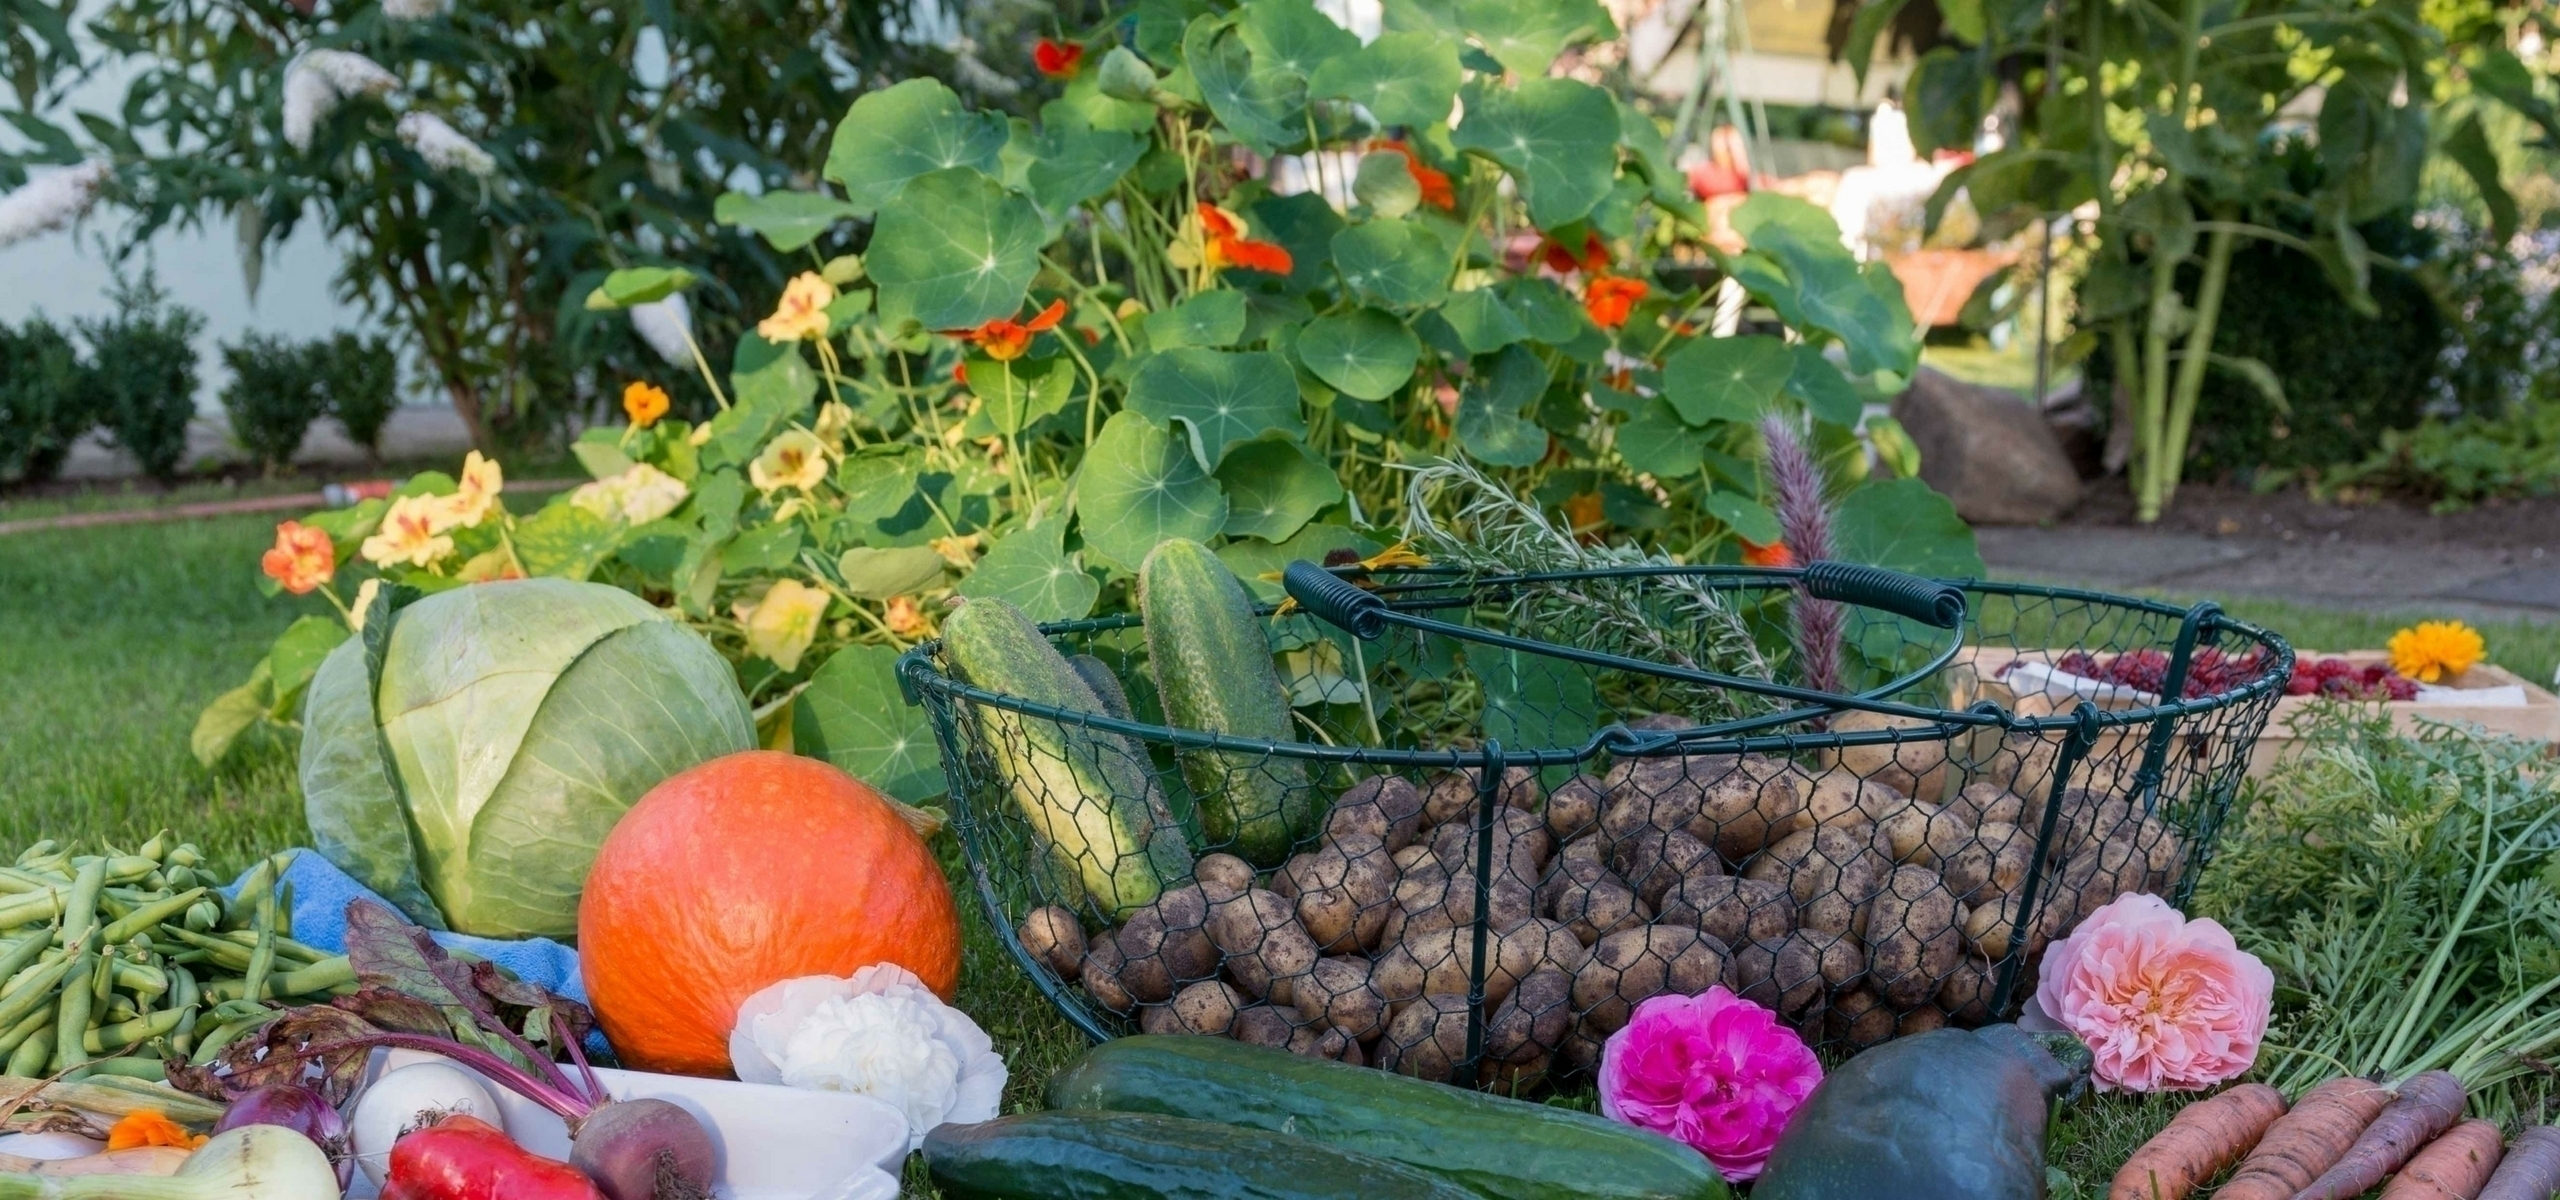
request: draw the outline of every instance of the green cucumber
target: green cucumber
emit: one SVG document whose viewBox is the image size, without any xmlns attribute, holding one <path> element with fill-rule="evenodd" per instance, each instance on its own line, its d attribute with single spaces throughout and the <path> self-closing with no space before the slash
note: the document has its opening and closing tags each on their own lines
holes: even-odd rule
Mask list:
<svg viewBox="0 0 2560 1200">
<path fill-rule="evenodd" d="M 1161 542 L 1141 564 L 1137 589 L 1154 677 L 1168 726 L 1278 742 L 1295 741 L 1290 705 L 1251 599 L 1236 576 L 1204 545 L 1184 538 Z M 1199 813 L 1202 837 L 1210 850 L 1228 850 L 1258 866 L 1278 866 L 1322 819 L 1322 805 L 1308 782 L 1304 761 L 1255 752 L 1186 750 L 1176 756 Z"/>
<path fill-rule="evenodd" d="M 1121 681 L 1103 660 L 1091 654 L 1080 654 L 1067 657 L 1067 661 L 1081 679 L 1093 688 L 1102 703 L 1102 711 L 1123 720 L 1134 720 L 1134 711 Z"/>
<path fill-rule="evenodd" d="M 981 743 L 994 761 L 1001 783 L 1059 868 L 1055 875 L 1082 890 L 1081 902 L 1100 918 L 1116 923 L 1155 901 L 1164 889 L 1187 878 L 1193 855 L 1154 777 L 1145 747 L 1127 737 L 980 704 L 969 706 Z M 963 680 L 998 694 L 1084 713 L 1104 713 L 1104 702 L 1020 609 L 1000 599 L 980 596 L 945 620 L 942 640 L 945 654 Z"/>
<path fill-rule="evenodd" d="M 1393 1161 L 1439 1176 L 1477 1196 L 1513 1200 L 1726 1200 L 1729 1188 L 1703 1155 L 1685 1145 L 1590 1114 L 1513 1100 L 1214 1037 L 1139 1035 L 1103 1043 L 1048 1084 L 1047 1102 L 1053 1109 L 1202 1114 L 1230 1124 L 1297 1136 L 1349 1152 Z"/>
<path fill-rule="evenodd" d="M 1468 1200 L 1469 1192 L 1411 1168 L 1285 1135 L 1207 1121 L 1147 1114 L 1042 1112 L 965 1125 L 946 1122 L 928 1134 L 922 1149 L 935 1186 L 954 1200 L 1198 1200 L 1214 1197 L 1242 1200 Z"/>
</svg>

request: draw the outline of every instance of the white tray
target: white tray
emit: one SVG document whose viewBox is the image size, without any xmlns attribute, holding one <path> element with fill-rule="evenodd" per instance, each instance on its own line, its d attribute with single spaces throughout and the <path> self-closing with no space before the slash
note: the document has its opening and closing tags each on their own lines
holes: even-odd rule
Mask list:
<svg viewBox="0 0 2560 1200">
<path fill-rule="evenodd" d="M 854 1190 L 850 1195 L 894 1197 L 910 1138 L 905 1119 L 895 1108 L 866 1096 L 599 1068 L 596 1074 L 615 1099 L 656 1098 L 692 1111 L 710 1134 L 720 1156 L 718 1196 L 724 1200 L 823 1200 L 861 1172 L 881 1172 L 876 1188 Z M 565 1161 L 571 1147 L 563 1121 L 544 1108 L 493 1082 L 488 1086 L 501 1108 L 506 1132 L 529 1152 Z M 383 1071 L 440 1057 L 412 1050 L 375 1051 L 359 1087 L 370 1085 Z M 353 1200 L 379 1196 L 369 1178 L 359 1170 L 347 1195 Z"/>
</svg>

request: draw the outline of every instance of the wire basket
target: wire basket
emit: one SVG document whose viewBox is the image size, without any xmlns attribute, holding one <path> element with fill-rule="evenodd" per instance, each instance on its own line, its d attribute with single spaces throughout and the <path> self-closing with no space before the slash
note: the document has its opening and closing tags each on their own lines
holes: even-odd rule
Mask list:
<svg viewBox="0 0 2560 1200">
<path fill-rule="evenodd" d="M 1653 567 L 1472 579 L 1426 570 L 1346 577 L 1301 561 L 1285 572 L 1289 603 L 1263 616 L 1302 739 L 1278 743 L 1166 726 L 1140 619 L 1122 615 L 1041 626 L 1101 701 L 1094 712 L 1001 695 L 957 679 L 938 642 L 910 650 L 898 667 L 908 697 L 929 709 L 950 783 L 951 812 L 981 899 L 1016 959 L 1068 1019 L 1097 1040 L 1137 1031 L 1213 1034 L 1515 1094 L 1584 1076 L 1642 999 L 1722 985 L 1771 1009 L 1830 1058 L 1924 1029 L 2007 1019 L 2032 989 L 2040 954 L 2090 912 L 2128 891 L 2184 902 L 2294 659 L 2286 641 L 2219 612 L 2075 590 L 1986 582 L 1941 583 L 1867 567 Z M 1841 629 L 1831 690 L 1728 673 L 1684 650 L 1703 613 L 1778 646 L 1797 619 L 1828 612 Z M 1101 862 L 1092 847 L 1151 812 L 1184 864 L 1124 889 L 1135 856 Z M 1660 654 L 1636 657 L 1593 630 L 1631 615 L 1661 631 Z"/>
</svg>

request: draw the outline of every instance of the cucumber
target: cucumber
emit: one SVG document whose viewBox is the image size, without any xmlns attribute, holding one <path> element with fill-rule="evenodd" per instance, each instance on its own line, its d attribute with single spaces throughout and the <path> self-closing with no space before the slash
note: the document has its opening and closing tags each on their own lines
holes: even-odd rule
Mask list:
<svg viewBox="0 0 2560 1200">
<path fill-rule="evenodd" d="M 1187 877 L 1193 855 L 1155 780 L 1145 748 L 1130 738 L 984 705 L 968 706 L 1001 783 L 1059 868 L 1053 874 L 1083 892 L 1075 900 L 1102 919 L 1116 924 L 1157 899 L 1163 890 Z M 1105 713 L 1102 700 L 1020 609 L 996 597 L 972 599 L 943 623 L 943 652 L 964 681 L 1003 695 L 1086 713 Z"/>
<path fill-rule="evenodd" d="M 1685 1145 L 1593 1115 L 1518 1101 L 1214 1037 L 1140 1035 L 1103 1043 L 1048 1084 L 1047 1103 L 1054 1109 L 1202 1114 L 1233 1125 L 1291 1134 L 1349 1152 L 1398 1162 L 1443 1178 L 1475 1195 L 1503 1200 L 1726 1200 L 1728 1186 L 1703 1156 Z"/>
<path fill-rule="evenodd" d="M 1096 693 L 1102 704 L 1102 711 L 1112 716 L 1126 720 L 1134 720 L 1134 712 L 1121 681 L 1104 661 L 1092 654 L 1079 654 L 1068 657 L 1067 661 L 1073 669 Z"/>
<path fill-rule="evenodd" d="M 922 1149 L 935 1185 L 952 1200 L 1210 1200 L 1468 1200 L 1469 1193 L 1423 1172 L 1285 1135 L 1199 1120 L 1146 1114 L 1043 1112 L 966 1125 L 947 1123 L 929 1132 Z"/>
<path fill-rule="evenodd" d="M 1244 585 L 1204 545 L 1184 538 L 1161 542 L 1142 562 L 1137 588 L 1153 673 L 1168 726 L 1280 742 L 1295 741 L 1289 702 Z M 1322 805 L 1308 782 L 1304 761 L 1254 752 L 1191 750 L 1176 755 L 1183 777 L 1195 799 L 1204 841 L 1211 850 L 1227 850 L 1260 867 L 1278 866 L 1320 822 Z"/>
</svg>

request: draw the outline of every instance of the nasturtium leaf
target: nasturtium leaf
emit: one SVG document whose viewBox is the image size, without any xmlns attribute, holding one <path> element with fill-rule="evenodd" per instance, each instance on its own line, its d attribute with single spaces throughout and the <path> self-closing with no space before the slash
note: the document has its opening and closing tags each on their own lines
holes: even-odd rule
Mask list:
<svg viewBox="0 0 2560 1200">
<path fill-rule="evenodd" d="M 1236 353 L 1194 347 L 1153 354 L 1142 361 L 1129 384 L 1126 407 L 1169 429 L 1178 422 L 1186 431 L 1188 443 L 1203 470 L 1213 470 L 1223 460 L 1229 446 L 1272 429 L 1303 437 L 1305 426 L 1292 370 L 1281 355 L 1266 351 Z"/>
<path fill-rule="evenodd" d="M 1243 333 L 1235 341 L 1237 345 L 1269 341 L 1275 349 L 1285 349 L 1285 341 L 1313 316 L 1313 310 L 1304 298 L 1293 294 L 1265 291 L 1242 292 L 1246 299 L 1246 321 Z"/>
<path fill-rule="evenodd" d="M 1441 306 L 1439 314 L 1449 325 L 1469 356 L 1488 354 L 1529 337 L 1528 331 L 1517 315 L 1490 289 L 1477 289 L 1454 294 Z"/>
<path fill-rule="evenodd" d="M 1055 100 L 1042 109 L 1041 127 L 1029 144 L 1033 156 L 1024 173 L 1027 186 L 1043 210 L 1055 218 L 1073 206 L 1109 192 L 1148 150 L 1148 140 L 1137 132 L 1095 127 L 1084 113 Z"/>
<path fill-rule="evenodd" d="M 1015 436 L 1045 417 L 1062 410 L 1071 397 L 1076 375 L 1073 366 L 1061 358 L 1002 361 L 974 355 L 966 364 L 969 387 L 983 402 L 972 425 L 971 436 Z M 986 434 L 976 431 L 982 421 Z"/>
<path fill-rule="evenodd" d="M 1317 10 L 1309 0 L 1250 0 L 1240 8 L 1238 31 L 1259 67 L 1276 68 L 1307 77 L 1330 60 L 1360 49 L 1358 37 Z"/>
<path fill-rule="evenodd" d="M 1655 204 L 1682 209 L 1693 208 L 1697 202 L 1689 187 L 1685 173 L 1678 169 L 1669 151 L 1667 139 L 1652 117 L 1620 99 L 1618 109 L 1621 144 L 1630 154 L 1650 185 L 1649 193 Z"/>
<path fill-rule="evenodd" d="M 1345 493 L 1332 468 L 1295 436 L 1268 436 L 1237 445 L 1216 472 L 1230 503 L 1224 532 L 1231 537 L 1257 537 L 1277 542 L 1288 538 L 1323 509 L 1342 500 Z"/>
<path fill-rule="evenodd" d="M 1102 559 L 1132 572 L 1157 543 L 1174 536 L 1205 542 L 1222 533 L 1229 505 L 1218 483 L 1204 471 L 1194 453 L 1180 440 L 1136 411 L 1123 411 L 1110 417 L 1089 447 L 1081 468 L 1078 509 L 1086 546 Z"/>
<path fill-rule="evenodd" d="M 1841 243 L 1836 226 L 1823 211 L 1793 197 L 1757 196 L 1736 209 L 1735 228 L 1747 240 L 1746 252 L 1725 258 L 1734 278 L 1765 301 L 1792 327 L 1827 332 L 1842 340 L 1851 372 L 1862 376 L 1881 369 L 1906 377 L 1916 370 L 1920 343 L 1899 283 L 1881 262 L 1875 271 L 1864 271 Z"/>
<path fill-rule="evenodd" d="M 1551 229 L 1584 217 L 1609 194 L 1615 174 L 1619 125 L 1615 104 L 1607 92 L 1576 80 L 1532 77 L 1513 89 L 1473 82 L 1464 92 L 1465 116 L 1453 133 L 1456 148 L 1484 155 L 1510 172 L 1528 206 L 1533 223 Z"/>
<path fill-rule="evenodd" d="M 1198 293 L 1165 310 L 1149 314 L 1143 322 L 1149 348 L 1158 351 L 1189 347 L 1229 347 L 1243 339 L 1247 321 L 1247 303 L 1243 292 L 1222 289 Z"/>
<path fill-rule="evenodd" d="M 1260 603 L 1277 603 L 1286 595 L 1278 577 L 1288 563 L 1301 560 L 1321 564 L 1332 551 L 1349 550 L 1364 558 L 1382 549 L 1379 543 L 1343 526 L 1316 522 L 1305 526 L 1279 544 L 1259 539 L 1240 539 L 1219 547 L 1216 553 Z"/>
<path fill-rule="evenodd" d="M 952 89 L 932 78 L 916 78 L 865 94 L 855 101 L 835 131 L 824 171 L 825 178 L 844 187 L 855 212 L 866 215 L 880 208 L 909 181 L 951 168 L 968 167 L 992 175 L 999 170 L 998 156 L 1010 133 L 1002 114 L 969 112 Z"/>
<path fill-rule="evenodd" d="M 1296 359 L 1328 386 L 1354 399 L 1376 401 L 1395 395 L 1410 381 L 1419 357 L 1419 342 L 1409 326 L 1378 310 L 1365 308 L 1315 319 L 1304 326 L 1295 343 Z"/>
<path fill-rule="evenodd" d="M 1557 55 L 1566 47 L 1581 41 L 1615 36 L 1615 24 L 1595 0 L 1387 0 L 1382 20 L 1387 30 L 1430 34 L 1454 46 L 1472 37 L 1494 61 L 1489 72 L 1485 66 L 1470 64 L 1471 68 L 1498 76 L 1504 68 L 1523 78 L 1543 77 Z"/>
<path fill-rule="evenodd" d="M 634 466 L 634 461 L 620 445 L 625 438 L 625 429 L 608 426 L 596 426 L 584 431 L 570 446 L 571 453 L 592 479 L 603 479 L 622 474 Z"/>
<path fill-rule="evenodd" d="M 249 681 L 218 696 L 200 712 L 190 736 L 190 750 L 199 763 L 210 768 L 220 762 L 240 737 L 271 712 L 272 687 L 267 659 L 261 659 L 254 665 Z"/>
<path fill-rule="evenodd" d="M 890 548 L 856 547 L 843 551 L 837 566 L 848 592 L 861 599 L 882 600 L 918 591 L 939 583 L 946 563 L 941 553 L 927 545 Z"/>
<path fill-rule="evenodd" d="M 1699 471 L 1704 435 L 1684 422 L 1663 398 L 1651 397 L 1640 400 L 1642 405 L 1630 419 L 1617 427 L 1613 445 L 1631 469 L 1663 479 L 1677 479 Z"/>
<path fill-rule="evenodd" d="M 1537 277 L 1520 277 L 1508 281 L 1497 290 L 1505 304 L 1520 321 L 1531 339 L 1551 346 L 1564 346 L 1597 329 L 1579 303 L 1553 280 Z"/>
<path fill-rule="evenodd" d="M 1332 238 L 1332 260 L 1350 290 L 1369 302 L 1392 308 L 1423 308 L 1438 303 L 1445 295 L 1452 262 L 1448 249 L 1435 234 L 1417 222 L 1410 220 L 1374 220 L 1347 228 Z"/>
<path fill-rule="evenodd" d="M 1791 347 L 1792 368 L 1786 382 L 1786 391 L 1801 400 L 1818 420 L 1841 427 L 1855 427 L 1864 411 L 1864 402 L 1852 384 L 1818 347 L 1800 342 Z"/>
<path fill-rule="evenodd" d="M 912 445 L 866 446 L 847 454 L 836 470 L 835 484 L 842 497 L 842 517 L 855 522 L 875 521 L 895 515 L 915 496 L 924 463 L 923 454 Z"/>
<path fill-rule="evenodd" d="M 1681 418 L 1692 425 L 1703 425 L 1712 420 L 1746 422 L 1756 420 L 1786 384 L 1796 364 L 1787 344 L 1774 337 L 1754 335 L 1718 338 L 1704 337 L 1694 339 L 1666 360 L 1663 371 L 1664 394 Z"/>
<path fill-rule="evenodd" d="M 777 523 L 763 525 L 744 531 L 730 541 L 721 554 L 724 571 L 731 574 L 765 573 L 784 570 L 796 562 L 802 539 L 801 526 L 795 523 Z"/>
<path fill-rule="evenodd" d="M 1388 219 L 1400 218 L 1414 211 L 1422 202 L 1422 189 L 1403 155 L 1387 151 L 1378 151 L 1362 155 L 1355 170 L 1352 193 L 1376 217 Z"/>
<path fill-rule="evenodd" d="M 1540 653 L 1470 644 L 1463 653 L 1469 670 L 1483 686 L 1483 735 L 1506 746 L 1554 747 L 1579 745 L 1596 731 L 1599 706 L 1591 671 Z"/>
<path fill-rule="evenodd" d="M 858 209 L 850 203 L 822 193 L 794 191 L 773 191 L 752 195 L 733 191 L 722 194 L 715 203 L 714 216 L 717 223 L 748 228 L 762 235 L 778 252 L 791 253 L 811 243 L 841 220 L 861 215 Z"/>
<path fill-rule="evenodd" d="M 999 539 L 955 590 L 964 597 L 998 597 L 1015 605 L 1036 621 L 1067 620 L 1089 615 L 1101 585 L 1064 550 L 1065 520 L 1053 517 L 1034 527 L 1018 528 Z"/>
<path fill-rule="evenodd" d="M 1918 479 L 1895 479 L 1870 483 L 1851 490 L 1837 505 L 1833 525 L 1835 552 L 1845 560 L 1887 567 L 1935 578 L 1978 578 L 1986 572 L 1972 532 L 1948 499 Z"/>
<path fill-rule="evenodd" d="M 1782 531 L 1773 513 L 1750 497 L 1739 492 L 1726 490 L 1712 490 L 1699 501 L 1702 507 L 1744 540 L 1763 546 L 1772 545 L 1782 540 Z"/>
<path fill-rule="evenodd" d="M 1542 396 L 1549 380 L 1545 366 L 1525 347 L 1514 345 L 1487 359 L 1476 360 L 1475 373 L 1462 390 L 1456 421 L 1456 434 L 1467 454 L 1490 465 L 1518 467 L 1533 465 L 1544 457 L 1548 443 L 1548 432 L 1519 415 L 1522 409 Z"/>
<path fill-rule="evenodd" d="M 806 414 L 821 384 L 795 344 L 774 344 L 749 332 L 739 341 L 731 381 L 732 405 L 705 424 L 709 435 L 700 448 L 700 464 L 711 469 L 744 464 L 755 456 L 769 439 Z"/>
<path fill-rule="evenodd" d="M 1426 127 L 1444 125 L 1463 78 L 1455 40 L 1433 32 L 1386 32 L 1366 46 L 1326 61 L 1309 76 L 1309 94 L 1319 97 L 1347 99 L 1367 109 L 1382 125 Z"/>
<path fill-rule="evenodd" d="M 528 575 L 556 577 L 583 581 L 617 549 L 621 531 L 616 524 L 585 509 L 565 503 L 552 503 L 531 515 L 517 521 L 511 539 L 518 560 Z"/>
<path fill-rule="evenodd" d="M 347 623 L 335 617 L 307 615 L 297 619 L 271 646 L 266 662 L 275 698 L 280 701 L 293 702 L 330 653 L 351 636 Z M 294 715 L 289 711 L 282 715 L 289 719 Z"/>
<path fill-rule="evenodd" d="M 1310 191 L 1284 196 L 1268 196 L 1252 204 L 1251 213 L 1255 221 L 1268 232 L 1268 239 L 1288 249 L 1294 262 L 1285 282 L 1286 289 L 1297 294 L 1330 283 L 1332 275 L 1330 254 L 1333 237 L 1345 227 L 1343 219 L 1320 194 Z"/>
<path fill-rule="evenodd" d="M 865 264 L 878 289 L 880 321 L 892 330 L 910 319 L 929 330 L 961 329 L 1017 313 L 1038 266 L 1045 227 L 1032 202 L 975 169 L 955 168 L 917 177 L 882 206 Z"/>
<path fill-rule="evenodd" d="M 1206 105 L 1237 139 L 1256 151 L 1267 154 L 1305 138 L 1306 82 L 1303 75 L 1258 59 L 1237 27 L 1239 17 L 1195 17 L 1184 34 L 1182 57 Z"/>
<path fill-rule="evenodd" d="M 853 645 L 838 649 L 812 676 L 806 688 L 793 703 L 793 752 L 826 761 L 881 792 L 910 803 L 932 799 L 947 791 L 937 746 L 924 709 L 906 703 L 894 673 L 899 651 L 887 646 Z"/>
<path fill-rule="evenodd" d="M 1149 112 L 1153 111 L 1152 97 L 1160 82 L 1160 76 L 1139 55 L 1125 46 L 1113 46 L 1104 56 L 1090 83 L 1081 78 L 1069 86 L 1067 96 L 1091 107 L 1090 102 L 1081 100 L 1077 95 L 1079 83 L 1090 87 L 1101 96 L 1124 105 L 1145 105 Z"/>
<path fill-rule="evenodd" d="M 613 271 L 585 298 L 584 307 L 592 311 L 605 311 L 658 301 L 690 287 L 697 277 L 684 268 L 638 267 Z"/>
</svg>

